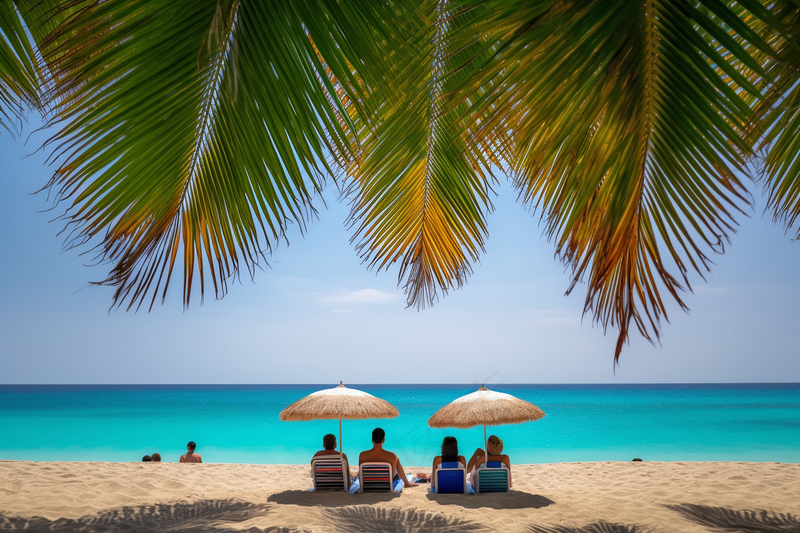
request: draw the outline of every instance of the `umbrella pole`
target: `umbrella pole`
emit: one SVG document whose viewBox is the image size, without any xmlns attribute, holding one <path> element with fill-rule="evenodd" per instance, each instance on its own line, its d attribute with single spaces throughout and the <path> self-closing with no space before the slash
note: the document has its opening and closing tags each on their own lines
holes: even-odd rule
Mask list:
<svg viewBox="0 0 800 533">
<path fill-rule="evenodd" d="M 488 465 L 489 459 L 487 434 L 486 426 L 484 423 L 484 436 L 485 446 L 484 450 L 485 454 L 485 464 L 488 469 Z"/>
<path fill-rule="evenodd" d="M 349 465 L 345 466 L 343 455 L 342 431 L 342 420 L 340 417 L 339 422 L 339 438 L 340 458 L 342 462 L 342 467 L 349 470 Z M 344 487 L 346 493 L 349 489 L 349 486 L 347 484 L 347 480 L 348 478 L 346 474 L 344 477 L 345 482 Z"/>
</svg>

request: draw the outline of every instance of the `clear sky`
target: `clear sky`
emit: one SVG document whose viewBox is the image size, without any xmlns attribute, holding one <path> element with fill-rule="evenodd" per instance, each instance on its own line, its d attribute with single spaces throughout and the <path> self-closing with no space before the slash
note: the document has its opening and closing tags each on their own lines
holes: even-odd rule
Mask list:
<svg viewBox="0 0 800 533">
<path fill-rule="evenodd" d="M 686 296 L 691 316 L 670 305 L 670 324 L 665 324 L 661 346 L 652 346 L 635 334 L 614 374 L 613 359 L 616 331 L 605 334 L 581 316 L 585 286 L 564 297 L 570 279 L 554 258 L 554 247 L 543 239 L 537 219 L 516 204 L 516 196 L 507 184 L 501 185 L 489 223 L 487 250 L 467 284 L 424 311 L 406 309 L 396 270 L 375 274 L 359 262 L 344 225 L 347 212 L 331 182 L 326 194 L 327 209 L 319 203 L 320 214 L 303 239 L 297 231 L 290 233 L 290 246 L 281 246 L 272 257 L 271 268 L 232 284 L 225 299 L 197 301 L 185 312 L 178 291 L 151 312 L 109 311 L 113 288 L 87 286 L 105 277 L 109 266 L 86 266 L 93 258 L 61 249 L 60 222 L 49 222 L 61 211 L 39 212 L 50 206 L 45 195 L 30 196 L 47 182 L 51 171 L 44 163 L 46 153 L 36 152 L 47 135 L 37 134 L 26 140 L 37 124 L 27 124 L 22 138 L 0 133 L 0 273 L 0 383 L 339 383 L 544 383 L 800 382 L 800 348 L 798 344 L 800 243 L 794 243 L 763 213 L 764 201 L 758 193 L 752 218 L 740 218 L 740 230 L 705 281 L 693 276 L 694 293 Z"/>
</svg>

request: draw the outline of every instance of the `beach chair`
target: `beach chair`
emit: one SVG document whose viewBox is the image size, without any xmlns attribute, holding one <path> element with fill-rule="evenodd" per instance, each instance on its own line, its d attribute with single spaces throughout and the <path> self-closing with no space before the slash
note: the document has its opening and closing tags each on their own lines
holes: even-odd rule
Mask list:
<svg viewBox="0 0 800 533">
<path fill-rule="evenodd" d="M 390 464 L 385 462 L 377 462 L 373 463 L 362 463 L 359 468 L 359 492 L 390 492 L 393 490 L 392 475 L 392 468 Z"/>
<path fill-rule="evenodd" d="M 434 474 L 435 494 L 443 494 L 447 493 L 452 494 L 467 494 L 466 469 L 460 462 L 446 462 L 438 465 Z"/>
<path fill-rule="evenodd" d="M 348 491 L 346 469 L 346 461 L 338 455 L 328 455 L 314 458 L 311 463 L 313 484 L 313 491 Z"/>
<path fill-rule="evenodd" d="M 508 492 L 510 483 L 510 472 L 506 466 L 499 461 L 490 461 L 486 464 L 482 464 L 478 469 L 474 480 L 476 493 L 503 492 Z"/>
</svg>

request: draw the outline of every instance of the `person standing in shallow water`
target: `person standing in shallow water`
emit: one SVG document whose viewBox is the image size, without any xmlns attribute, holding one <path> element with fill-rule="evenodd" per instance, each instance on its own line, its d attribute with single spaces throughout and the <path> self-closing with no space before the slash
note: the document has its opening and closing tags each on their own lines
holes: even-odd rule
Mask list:
<svg viewBox="0 0 800 533">
<path fill-rule="evenodd" d="M 181 456 L 180 461 L 182 463 L 202 463 L 201 455 L 193 453 L 196 448 L 196 444 L 191 440 L 187 445 L 187 453 Z"/>
</svg>

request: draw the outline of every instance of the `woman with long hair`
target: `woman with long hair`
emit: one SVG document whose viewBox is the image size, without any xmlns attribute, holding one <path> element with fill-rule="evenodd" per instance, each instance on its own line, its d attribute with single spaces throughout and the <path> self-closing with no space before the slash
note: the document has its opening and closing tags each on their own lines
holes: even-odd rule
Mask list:
<svg viewBox="0 0 800 533">
<path fill-rule="evenodd" d="M 431 485 L 433 490 L 435 490 L 435 474 L 437 467 L 443 463 L 457 462 L 466 468 L 467 462 L 464 456 L 459 455 L 457 439 L 451 436 L 447 436 L 443 440 L 441 447 L 441 455 L 434 457 L 431 476 Z"/>
</svg>

